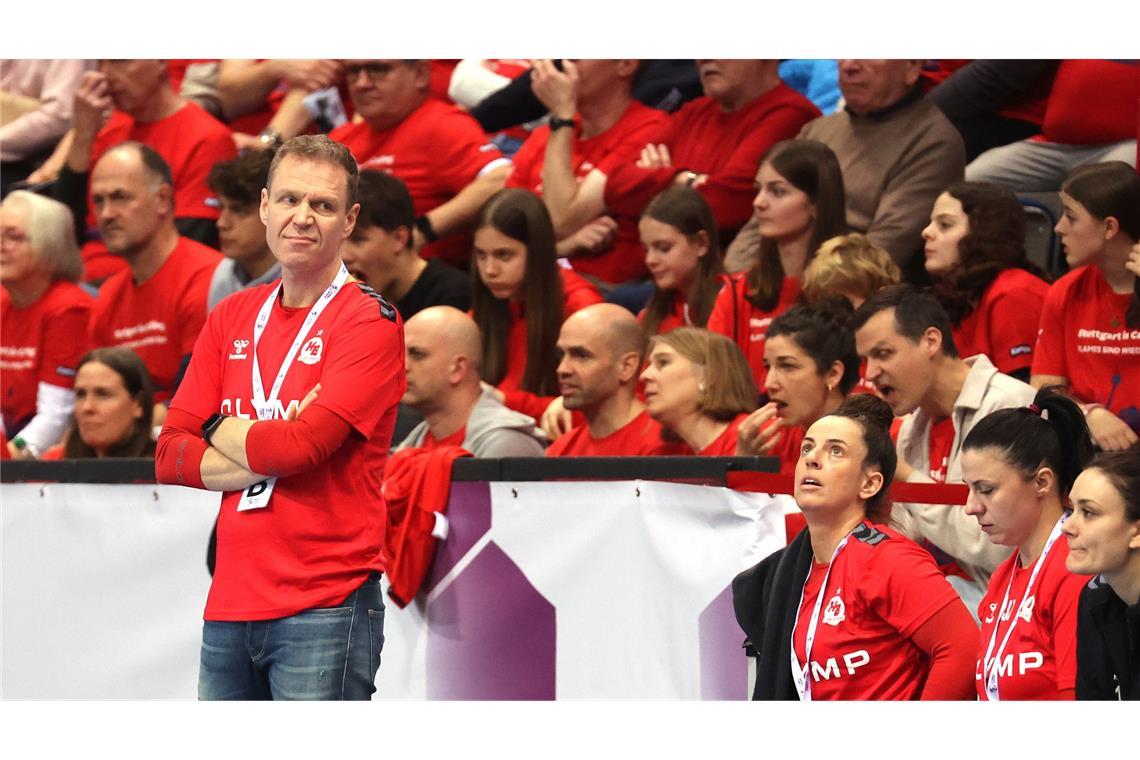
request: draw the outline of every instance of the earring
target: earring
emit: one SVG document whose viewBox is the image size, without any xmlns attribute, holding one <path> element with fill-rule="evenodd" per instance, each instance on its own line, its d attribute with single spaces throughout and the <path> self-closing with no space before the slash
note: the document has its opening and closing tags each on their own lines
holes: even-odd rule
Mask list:
<svg viewBox="0 0 1140 760">
<path fill-rule="evenodd" d="M 700 393 L 704 393 L 706 389 L 704 382 L 700 382 L 698 386 L 698 390 Z"/>
</svg>

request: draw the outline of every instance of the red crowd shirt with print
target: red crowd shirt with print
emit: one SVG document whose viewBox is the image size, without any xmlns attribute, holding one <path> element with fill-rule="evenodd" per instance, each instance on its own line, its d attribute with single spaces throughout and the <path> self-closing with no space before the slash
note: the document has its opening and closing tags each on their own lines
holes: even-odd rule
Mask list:
<svg viewBox="0 0 1140 760">
<path fill-rule="evenodd" d="M 436 99 L 428 99 L 401 122 L 388 130 L 376 131 L 366 122 L 347 123 L 329 132 L 329 137 L 347 146 L 362 170 L 385 170 L 404 182 L 412 198 L 415 215 L 420 216 L 449 201 L 495 162 L 503 163 L 507 161 L 472 117 L 454 106 Z M 470 254 L 471 235 L 465 233 L 446 236 L 421 248 L 421 256 L 442 258 L 453 264 L 465 266 Z"/>
<path fill-rule="evenodd" d="M 1042 310 L 1049 285 L 1043 280 L 1027 271 L 1015 268 L 1003 270 L 985 290 L 976 308 L 952 330 L 955 345 L 961 358 L 985 353 L 1000 372 L 1007 373 L 1030 368 Z"/>
<path fill-rule="evenodd" d="M 815 561 L 806 582 L 793 636 L 794 652 L 800 664 L 805 662 L 806 631 L 820 593 L 824 594 L 808 666 L 812 700 L 918 700 L 931 663 L 929 657 L 909 637 L 949 604 L 960 604 L 958 595 L 942 575 L 927 552 L 890 528 L 865 522 L 852 533 L 832 563 L 825 590 L 821 587 L 829 565 Z"/>
<path fill-rule="evenodd" d="M 103 284 L 92 310 L 89 335 L 91 347 L 120 346 L 132 349 L 140 356 L 151 375 L 155 390 L 155 401 L 164 403 L 169 400 L 183 357 L 191 352 L 206 318 L 208 289 L 215 268 L 222 258 L 219 252 L 187 238 L 179 237 L 177 245 L 159 270 L 142 284 L 136 284 L 130 270 L 118 272 Z"/>
<path fill-rule="evenodd" d="M 588 139 L 580 139 L 580 126 L 574 126 L 575 135 L 571 159 L 574 176 L 579 182 L 595 167 L 607 175 L 618 165 L 635 162 L 645 144 L 661 142 L 670 118 L 663 112 L 633 100 L 618 120 L 609 129 Z M 633 213 L 613 213 L 619 229 L 610 249 L 600 254 L 576 256 L 573 260 L 574 270 L 597 277 L 609 283 L 622 283 L 646 275 L 645 254 L 638 232 L 640 209 Z M 513 157 L 514 167 L 507 181 L 507 186 L 526 188 L 541 196 L 543 190 L 542 177 L 546 148 L 550 135 L 549 127 L 544 126 L 535 130 Z"/>
<path fill-rule="evenodd" d="M 87 331 L 93 299 L 88 293 L 73 283 L 56 279 L 41 297 L 26 307 L 16 309 L 6 288 L 0 288 L 0 409 L 8 436 L 12 437 L 35 415 L 39 383 L 43 383 L 67 389 L 73 388 L 78 361 L 88 349 Z"/>
<path fill-rule="evenodd" d="M 685 444 L 678 442 L 669 442 L 663 439 L 663 427 L 644 410 L 625 426 L 602 438 L 594 438 L 585 424 L 576 426 L 553 442 L 546 452 L 547 457 L 570 457 L 593 456 L 599 457 L 620 456 L 674 456 L 691 455 L 691 451 Z"/>
<path fill-rule="evenodd" d="M 309 471 L 277 479 L 267 507 L 237 512 L 242 491 L 224 492 L 219 515 L 217 563 L 205 610 L 205 620 L 236 621 L 273 619 L 340 602 L 372 571 L 383 571 L 386 510 L 381 487 L 399 400 L 405 388 L 403 328 L 396 309 L 358 282 L 345 283 L 311 327 L 296 358 L 290 364 L 274 408 L 274 419 L 284 418 L 290 406 L 298 404 L 318 382 L 322 387 L 315 403 L 352 425 L 348 438 L 328 459 Z M 204 419 L 215 413 L 257 419 L 252 396 L 252 358 L 255 320 L 276 285 L 263 285 L 238 292 L 214 308 L 196 344 L 188 372 L 170 406 Z M 282 362 L 307 317 L 310 308 L 284 308 L 278 298 L 256 350 L 264 391 L 269 395 Z"/>
<path fill-rule="evenodd" d="M 745 297 L 747 282 L 745 274 L 739 273 L 732 276 L 731 287 L 722 288 L 715 302 L 707 324 L 707 329 L 733 339 L 741 348 L 751 368 L 758 387 L 763 389 L 766 372 L 764 365 L 764 349 L 768 327 L 773 319 L 789 309 L 800 298 L 800 280 L 785 276 L 775 307 L 769 311 L 758 309 Z"/>
<path fill-rule="evenodd" d="M 996 569 L 978 609 L 978 616 L 981 622 L 979 657 L 976 672 L 977 694 L 982 701 L 987 699 L 982 663 L 995 630 L 997 635 L 992 658 L 1016 618 L 1016 625 L 1005 648 L 997 660 L 998 692 L 1001 700 L 1054 700 L 1062 698 L 1061 691 L 1075 689 L 1077 613 L 1080 591 L 1092 576 L 1072 574 L 1066 568 L 1067 542 L 1062 535 L 1054 543 L 1027 598 L 1025 593 L 1034 565 L 1022 568 L 1018 551 L 1014 553 Z M 1008 586 L 1009 599 L 999 613 Z"/>
<path fill-rule="evenodd" d="M 1067 377 L 1071 393 L 1081 402 L 1102 404 L 1126 422 L 1135 431 L 1140 432 L 1140 328 L 1126 326 L 1126 313 L 1133 297 L 1131 293 L 1119 294 L 1112 291 L 1098 267 L 1089 264 L 1069 272 L 1054 283 L 1047 294 L 1041 318 L 1031 374 Z"/>
<path fill-rule="evenodd" d="M 687 103 L 671 117 L 669 131 L 661 141 L 669 146 L 673 166 L 660 169 L 642 169 L 634 161 L 624 162 L 608 172 L 605 194 L 606 206 L 620 213 L 637 217 L 654 196 L 670 186 L 679 171 L 686 170 L 709 176 L 697 189 L 710 205 L 721 231 L 737 230 L 750 218 L 755 194 L 754 180 L 760 160 L 770 147 L 781 140 L 795 138 L 803 126 L 821 114 L 807 98 L 781 82 L 777 87 L 761 95 L 737 111 L 726 112 L 712 98 L 700 97 Z"/>
</svg>

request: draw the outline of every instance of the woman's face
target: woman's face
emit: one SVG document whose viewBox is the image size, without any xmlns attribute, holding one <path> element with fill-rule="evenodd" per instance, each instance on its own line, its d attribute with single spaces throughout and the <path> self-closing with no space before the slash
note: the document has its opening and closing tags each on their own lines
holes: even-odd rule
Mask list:
<svg viewBox="0 0 1140 760">
<path fill-rule="evenodd" d="M 766 371 L 764 386 L 770 400 L 777 404 L 777 416 L 783 418 L 785 425 L 792 426 L 806 424 L 819 418 L 828 395 L 827 378 L 819 373 L 816 363 L 790 335 L 778 335 L 765 341 L 764 360 Z"/>
<path fill-rule="evenodd" d="M 657 341 L 650 353 L 647 366 L 640 376 L 644 384 L 646 407 L 651 417 L 669 427 L 673 427 L 676 421 L 689 415 L 698 413 L 704 372 L 702 367 L 694 363 L 663 342 Z"/>
<path fill-rule="evenodd" d="M 925 269 L 932 274 L 940 274 L 950 271 L 960 263 L 959 242 L 969 233 L 969 220 L 959 200 L 944 191 L 936 200 L 931 213 L 931 223 L 921 232 L 925 243 Z"/>
<path fill-rule="evenodd" d="M 641 240 L 646 249 L 645 263 L 658 289 L 676 289 L 687 290 L 696 276 L 701 258 L 708 253 L 707 243 L 702 242 L 699 236 L 689 237 L 673 226 L 644 215 L 639 222 L 639 228 Z"/>
<path fill-rule="evenodd" d="M 0 282 L 9 283 L 17 283 L 37 272 L 40 268 L 27 236 L 27 213 L 22 203 L 10 202 L 0 207 Z"/>
<path fill-rule="evenodd" d="M 1054 230 L 1060 237 L 1068 265 L 1072 268 L 1097 263 L 1105 247 L 1105 223 L 1091 214 L 1083 205 L 1062 191 L 1060 195 L 1063 206 L 1063 213 Z"/>
<path fill-rule="evenodd" d="M 1076 479 L 1070 493 L 1074 509 L 1063 528 L 1069 544 L 1069 552 L 1066 564 L 1068 570 L 1073 573 L 1092 575 L 1102 573 L 1112 574 L 1125 568 L 1128 562 L 1140 552 L 1140 520 L 1128 520 L 1123 499 L 1104 472 L 1098 469 L 1086 469 Z"/>
<path fill-rule="evenodd" d="M 75 418 L 81 439 L 101 456 L 110 447 L 127 439 L 136 421 L 143 417 L 143 406 L 130 395 L 120 375 L 108 366 L 96 361 L 89 361 L 78 370 L 75 383 Z"/>
<path fill-rule="evenodd" d="M 815 206 L 806 193 L 795 187 L 766 162 L 759 169 L 756 179 L 757 193 L 753 205 L 759 225 L 758 230 L 763 237 L 778 241 L 797 238 L 810 232 L 815 218 Z"/>
<path fill-rule="evenodd" d="M 520 297 L 526 272 L 527 250 L 525 244 L 505 235 L 491 226 L 484 226 L 475 232 L 473 253 L 480 278 L 496 299 L 516 300 Z"/>
<path fill-rule="evenodd" d="M 822 510 L 843 509 L 862 500 L 868 499 L 884 486 L 880 473 L 868 470 L 863 464 L 868 453 L 861 426 L 857 422 L 848 418 L 829 415 L 821 418 L 809 427 L 801 444 L 800 456 L 796 465 L 793 491 L 795 500 L 808 519 L 815 513 Z"/>
<path fill-rule="evenodd" d="M 1028 540 L 1038 523 L 1041 514 L 1039 488 L 1035 478 L 1025 478 L 1023 473 L 1008 463 L 1002 450 L 994 446 L 978 449 L 966 449 L 961 456 L 962 473 L 969 490 L 965 511 L 976 518 L 982 530 L 994 544 L 1017 547 Z"/>
</svg>

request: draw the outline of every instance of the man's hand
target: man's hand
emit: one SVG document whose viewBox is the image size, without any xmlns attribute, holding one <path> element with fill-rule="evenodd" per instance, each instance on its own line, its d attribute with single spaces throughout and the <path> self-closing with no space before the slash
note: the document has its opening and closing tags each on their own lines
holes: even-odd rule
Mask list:
<svg viewBox="0 0 1140 760">
<path fill-rule="evenodd" d="M 1102 407 L 1096 407 L 1089 411 L 1085 418 L 1090 430 L 1094 443 L 1104 451 L 1121 451 L 1126 450 L 1137 444 L 1140 439 L 1134 431 L 1114 413 Z"/>
<path fill-rule="evenodd" d="M 300 88 L 307 92 L 311 92 L 333 86 L 337 82 L 343 71 L 340 61 L 316 59 L 318 60 L 281 60 L 281 78 L 285 79 L 291 87 Z"/>
<path fill-rule="evenodd" d="M 572 426 L 572 413 L 564 408 L 563 399 L 560 395 L 548 405 L 542 416 L 540 423 L 541 428 L 552 442 L 571 430 Z"/>
<path fill-rule="evenodd" d="M 1125 264 L 1127 270 L 1140 279 L 1140 241 L 1131 248 Z"/>
<path fill-rule="evenodd" d="M 321 384 L 317 383 L 308 393 L 300 403 L 299 405 L 290 405 L 286 412 L 285 420 L 290 422 L 296 420 L 301 414 L 318 396 L 321 389 Z"/>
<path fill-rule="evenodd" d="M 559 71 L 550 59 L 537 59 L 532 64 L 532 90 L 535 95 L 547 108 L 554 117 L 564 119 L 571 119 L 577 111 L 577 92 L 579 77 L 576 65 L 567 60 L 563 60 L 563 70 Z"/>
<path fill-rule="evenodd" d="M 740 425 L 738 429 L 738 441 L 736 455 L 741 456 L 753 456 L 768 455 L 780 440 L 780 433 L 783 428 L 783 420 L 776 416 L 777 408 L 775 402 L 770 402 L 748 416 Z"/>
<path fill-rule="evenodd" d="M 92 139 L 105 124 L 109 118 L 114 107 L 106 77 L 101 71 L 89 71 L 84 74 L 74 95 L 73 108 L 73 122 L 76 136 L 88 140 Z"/>
<path fill-rule="evenodd" d="M 611 247 L 618 231 L 618 224 L 611 216 L 602 216 L 588 223 L 572 234 L 558 243 L 558 255 L 572 257 L 576 255 L 585 255 L 603 252 Z"/>
<path fill-rule="evenodd" d="M 636 164 L 639 168 L 650 169 L 670 168 L 673 166 L 670 153 L 667 146 L 663 144 L 654 145 L 648 143 L 642 150 L 639 159 Z"/>
</svg>

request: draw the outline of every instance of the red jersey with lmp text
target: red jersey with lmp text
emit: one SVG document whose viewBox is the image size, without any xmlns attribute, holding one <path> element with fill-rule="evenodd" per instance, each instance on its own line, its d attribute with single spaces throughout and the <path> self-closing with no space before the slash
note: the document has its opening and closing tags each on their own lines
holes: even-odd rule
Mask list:
<svg viewBox="0 0 1140 760">
<path fill-rule="evenodd" d="M 505 393 L 504 403 L 507 407 L 532 417 L 538 421 L 549 404 L 555 400 L 556 396 L 538 396 L 530 392 L 520 389 L 528 358 L 527 338 L 528 334 L 525 313 L 525 304 L 518 301 L 510 301 L 509 308 L 512 321 L 508 332 L 506 364 L 506 373 L 496 387 Z M 582 308 L 603 301 L 595 287 L 581 276 L 568 269 L 560 268 L 559 273 L 562 281 L 565 298 L 564 319 Z"/>
<path fill-rule="evenodd" d="M 574 175 L 579 182 L 595 167 L 607 175 L 618 165 L 635 162 L 645 144 L 661 142 L 669 120 L 664 112 L 646 106 L 636 101 L 632 101 L 620 118 L 609 129 L 588 139 L 580 139 L 580 127 L 576 125 L 571 160 Z M 641 213 L 639 209 L 632 213 L 614 213 L 619 228 L 611 248 L 602 254 L 577 256 L 573 260 L 575 270 L 595 276 L 609 283 L 620 283 L 643 277 L 647 273 L 637 225 Z M 513 157 L 514 167 L 506 182 L 508 186 L 529 189 L 541 196 L 543 187 L 542 178 L 546 148 L 550 134 L 549 127 L 544 126 L 535 130 Z"/>
<path fill-rule="evenodd" d="M 1089 265 L 1071 271 L 1056 281 L 1049 289 L 1042 312 L 1032 369 L 1032 375 L 1053 375 L 1067 378 L 1070 392 L 1081 402 L 1102 404 L 1128 424 L 1135 431 L 1140 432 L 1140 328 L 1129 328 L 1124 320 L 1133 294 L 1118 294 L 1112 291 L 1098 267 Z"/>
<path fill-rule="evenodd" d="M 659 423 L 649 416 L 645 409 L 625 426 L 602 438 L 593 438 L 587 425 L 578 425 L 557 439 L 545 452 L 548 457 L 571 457 L 587 456 L 602 457 L 625 456 L 678 456 L 691 455 L 691 450 L 683 443 L 665 441 L 662 436 L 663 429 Z"/>
<path fill-rule="evenodd" d="M 191 353 L 206 318 L 208 289 L 215 268 L 223 257 L 218 251 L 180 236 L 175 248 L 157 272 L 142 284 L 136 284 L 129 269 L 111 276 L 102 286 L 92 309 L 89 333 L 91 347 L 122 346 L 134 350 L 146 364 L 155 388 L 155 401 L 165 403 L 170 397 L 183 357 Z"/>
<path fill-rule="evenodd" d="M 653 197 L 670 186 L 679 171 L 686 170 L 708 175 L 708 180 L 697 188 L 711 207 L 719 228 L 724 231 L 735 231 L 750 218 L 755 194 L 754 180 L 760 160 L 770 147 L 781 140 L 795 138 L 805 124 L 821 114 L 808 99 L 782 83 L 734 112 L 726 112 L 712 98 L 700 97 L 687 103 L 671 117 L 669 131 L 661 141 L 670 147 L 672 167 L 651 170 L 637 167 L 635 161 L 623 162 L 607 173 L 605 200 L 607 207 L 625 215 L 638 216 Z"/>
<path fill-rule="evenodd" d="M 1042 309 L 1049 286 L 1045 281 L 1027 271 L 1015 268 L 1003 270 L 986 289 L 974 311 L 953 328 L 952 333 L 959 355 L 964 358 L 978 354 L 985 354 L 1001 372 L 1008 374 L 1031 366 Z"/>
<path fill-rule="evenodd" d="M 329 132 L 329 137 L 347 146 L 357 161 L 361 170 L 383 170 L 402 180 L 411 195 L 416 216 L 421 216 L 452 199 L 483 172 L 493 168 L 489 164 L 507 161 L 473 118 L 453 105 L 434 99 L 428 99 L 396 126 L 379 133 L 366 122 L 347 123 Z M 453 264 L 465 266 L 470 254 L 470 234 L 452 234 L 425 245 L 420 253 L 426 258 L 442 258 Z"/>
<path fill-rule="evenodd" d="M 15 308 L 7 290 L 0 287 L 0 409 L 8 436 L 12 437 L 35 415 L 39 383 L 43 383 L 68 389 L 73 388 L 78 361 L 88 349 L 87 330 L 93 299 L 88 293 L 73 283 L 56 279 L 40 298 L 24 308 Z"/>
<path fill-rule="evenodd" d="M 696 454 L 700 456 L 717 456 L 724 457 L 737 455 L 738 430 L 740 425 L 749 415 L 748 413 L 741 413 L 734 418 L 720 435 Z"/>
<path fill-rule="evenodd" d="M 914 543 L 884 525 L 873 525 L 866 521 L 854 530 L 830 564 L 814 562 L 806 582 L 793 635 L 794 653 L 801 664 L 805 662 L 806 632 L 819 595 L 824 593 L 807 670 L 813 700 L 918 700 L 930 668 L 930 658 L 909 637 L 949 604 L 961 604 L 956 592 L 939 572 L 929 555 Z M 821 588 L 826 574 L 827 588 Z"/>
<path fill-rule="evenodd" d="M 372 572 L 384 570 L 386 558 L 383 551 L 387 517 L 381 487 L 399 400 L 405 390 L 403 325 L 395 308 L 356 282 L 345 283 L 311 327 L 281 386 L 273 418 L 283 419 L 290 406 L 298 404 L 318 382 L 322 387 L 316 403 L 352 425 L 350 436 L 328 459 L 309 471 L 278 479 L 267 507 L 237 512 L 241 490 L 223 494 L 217 528 L 218 542 L 217 563 L 204 614 L 205 620 L 234 621 L 273 619 L 340 602 Z M 222 301 L 211 313 L 195 347 L 189 370 L 171 406 L 204 419 L 217 412 L 256 420 L 252 396 L 252 353 L 256 350 L 265 393 L 270 393 L 281 364 L 307 317 L 309 308 L 287 309 L 276 302 L 258 346 L 253 343 L 255 320 L 276 285 L 264 285 L 244 290 Z"/>
<path fill-rule="evenodd" d="M 1072 574 L 1066 568 L 1067 542 L 1062 535 L 1054 543 L 1027 598 L 1025 594 L 1034 564 L 1022 568 L 1019 552 L 1015 552 L 996 569 L 978 609 L 978 616 L 981 621 L 979 658 L 976 673 L 977 692 L 981 700 L 987 700 L 982 661 L 985 657 L 996 627 L 997 636 L 991 656 L 996 662 L 999 695 L 1002 700 L 1054 700 L 1063 698 L 1061 691 L 1075 689 L 1077 614 L 1080 592 L 1091 576 Z M 1005 647 L 997 657 L 1002 640 L 1016 620 L 1016 624 Z M 998 608 L 1006 598 L 1007 587 L 1010 593 L 1000 613 Z"/>
<path fill-rule="evenodd" d="M 172 115 L 156 122 L 139 123 L 125 113 L 116 110 L 96 137 L 91 156 L 92 169 L 107 150 L 125 141 L 138 141 L 156 150 L 170 166 L 174 188 L 175 218 L 218 219 L 219 211 L 214 195 L 207 185 L 207 177 L 215 163 L 237 157 L 236 147 L 229 129 L 194 102 L 188 102 Z M 82 246 L 85 265 L 84 280 L 99 280 L 127 268 L 122 259 L 109 253 L 101 240 L 92 240 Z M 87 228 L 94 232 L 97 228 L 89 190 Z"/>
<path fill-rule="evenodd" d="M 764 347 L 768 328 L 772 320 L 794 305 L 800 296 L 800 282 L 797 278 L 785 277 L 782 283 L 777 303 L 771 311 L 757 309 L 745 296 L 747 279 L 744 273 L 732 275 L 730 287 L 722 288 L 715 302 L 707 324 L 707 329 L 732 339 L 740 346 L 751 368 L 758 387 L 763 388 L 766 375 L 764 364 Z"/>
</svg>

